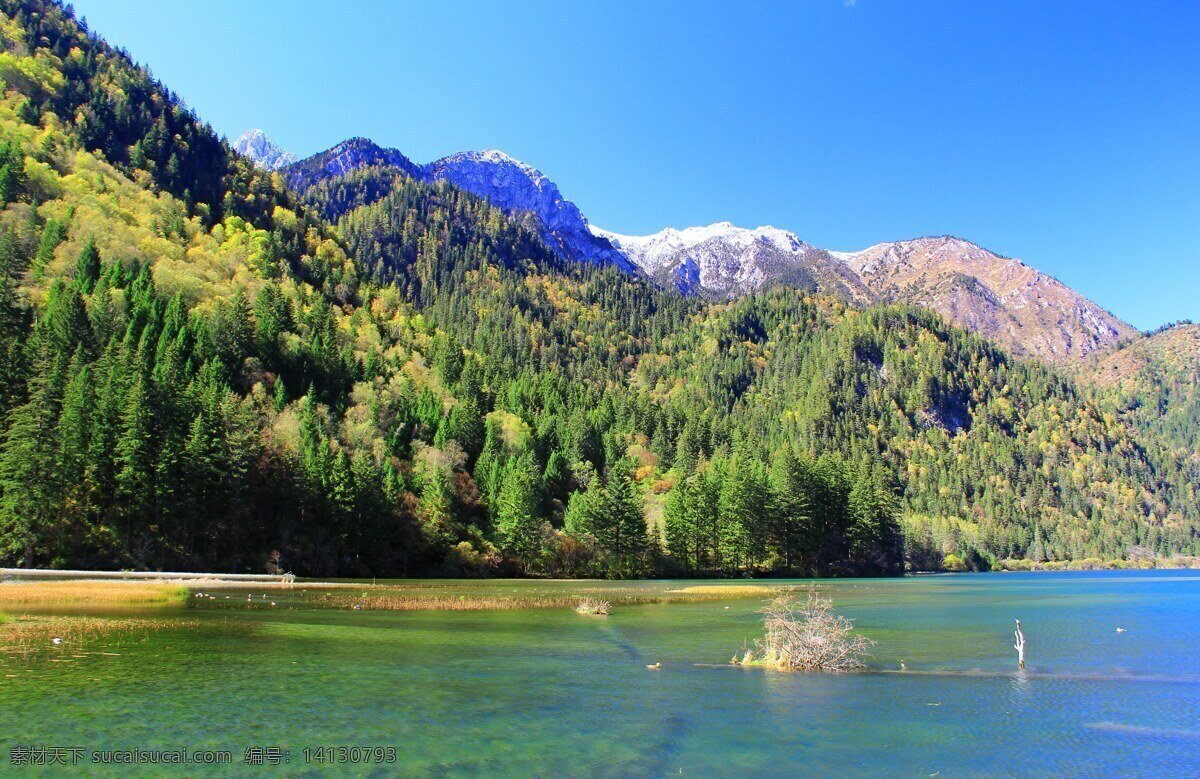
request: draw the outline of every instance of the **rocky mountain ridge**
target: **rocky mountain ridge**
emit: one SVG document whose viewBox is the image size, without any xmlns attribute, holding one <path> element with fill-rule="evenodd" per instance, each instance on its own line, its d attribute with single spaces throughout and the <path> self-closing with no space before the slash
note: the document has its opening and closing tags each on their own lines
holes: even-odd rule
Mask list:
<svg viewBox="0 0 1200 779">
<path fill-rule="evenodd" d="M 591 225 L 578 207 L 543 172 L 498 150 L 459 152 L 421 166 L 396 150 L 381 147 L 366 138 L 351 138 L 326 151 L 280 169 L 294 189 L 303 190 L 320 180 L 366 165 L 388 165 L 427 181 L 445 181 L 486 199 L 508 212 L 528 212 L 536 217 L 542 239 L 560 256 L 577 261 L 613 264 L 690 295 L 729 299 L 779 284 L 834 295 L 854 304 L 888 301 L 911 303 L 935 310 L 950 321 L 980 333 L 1017 354 L 1054 362 L 1075 361 L 1136 337 L 1138 331 L 1108 311 L 1056 279 L 1016 259 L 1005 257 L 960 238 L 945 236 L 881 243 L 859 251 L 843 252 L 814 247 L 789 231 L 769 226 L 747 229 L 726 222 L 680 229 L 669 228 L 648 236 L 623 235 Z"/>
</svg>

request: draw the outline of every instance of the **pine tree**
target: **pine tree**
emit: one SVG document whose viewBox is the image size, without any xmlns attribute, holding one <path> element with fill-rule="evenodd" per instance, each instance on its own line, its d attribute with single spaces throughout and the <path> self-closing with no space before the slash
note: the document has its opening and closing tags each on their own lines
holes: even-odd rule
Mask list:
<svg viewBox="0 0 1200 779">
<path fill-rule="evenodd" d="M 427 542 L 440 558 L 455 540 L 454 523 L 454 495 L 450 473 L 440 467 L 434 467 L 424 476 L 419 497 L 419 511 L 422 522 L 422 531 Z"/>
<path fill-rule="evenodd" d="M 695 555 L 696 538 L 697 532 L 690 504 L 695 475 L 679 479 L 669 493 L 664 509 L 663 517 L 666 549 L 675 564 L 682 570 L 689 573 L 696 571 L 699 563 Z"/>
<path fill-rule="evenodd" d="M 613 571 L 617 576 L 626 577 L 636 576 L 645 569 L 647 550 L 650 544 L 642 499 L 633 476 L 631 464 L 626 460 L 618 460 L 611 469 L 605 489 L 606 499 L 606 510 L 610 517 L 608 537 L 600 536 L 601 543 L 606 544 L 615 561 Z"/>
<path fill-rule="evenodd" d="M 805 489 L 806 480 L 804 466 L 789 448 L 776 457 L 772 466 L 770 480 L 771 498 L 773 510 L 768 532 L 770 540 L 785 569 L 792 570 L 809 562 L 812 555 L 811 525 L 809 499 Z"/>
<path fill-rule="evenodd" d="M 81 250 L 76 263 L 73 279 L 74 285 L 81 295 L 87 295 L 91 294 L 100 275 L 101 267 L 101 259 L 100 254 L 93 240 L 89 237 Z"/>
<path fill-rule="evenodd" d="M 502 549 L 513 556 L 528 570 L 535 564 L 541 548 L 542 520 L 537 514 L 538 502 L 535 489 L 536 476 L 531 453 L 524 453 L 509 463 L 494 508 L 496 535 Z"/>
<path fill-rule="evenodd" d="M 115 466 L 116 494 L 124 520 L 124 542 L 127 551 L 142 538 L 135 538 L 135 533 L 141 529 L 137 525 L 156 524 L 154 512 L 156 495 L 153 480 L 155 469 L 155 456 L 153 434 L 153 416 L 145 379 L 139 377 L 134 382 L 126 395 L 120 415 L 120 430 L 116 445 L 114 462 Z"/>
<path fill-rule="evenodd" d="M 22 566 L 31 567 L 36 563 L 41 544 L 58 513 L 61 497 L 57 466 L 55 430 L 66 369 L 66 360 L 61 355 L 43 364 L 30 385 L 30 400 L 13 411 L 4 439 L 0 463 L 0 554 L 17 559 Z"/>
<path fill-rule="evenodd" d="M 90 509 L 87 473 L 95 401 L 94 380 L 90 365 L 84 362 L 81 350 L 76 350 L 67 373 L 71 376 L 64 391 L 61 410 L 57 425 L 58 477 L 63 489 L 64 523 L 68 528 L 81 526 L 87 519 Z M 60 555 L 64 552 L 60 544 Z"/>
</svg>

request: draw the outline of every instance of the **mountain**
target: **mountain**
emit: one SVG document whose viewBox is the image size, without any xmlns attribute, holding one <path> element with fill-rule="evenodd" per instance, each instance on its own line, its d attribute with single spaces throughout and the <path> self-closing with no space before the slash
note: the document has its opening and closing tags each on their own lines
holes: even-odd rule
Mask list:
<svg viewBox="0 0 1200 779">
<path fill-rule="evenodd" d="M 564 198 L 556 185 L 539 171 L 497 150 L 461 152 L 418 166 L 397 150 L 381 147 L 368 139 L 352 138 L 326 151 L 289 166 L 283 171 L 290 185 L 299 192 L 306 191 L 319 182 L 363 167 L 378 166 L 392 167 L 409 176 L 428 182 L 444 181 L 486 199 L 509 214 L 522 213 L 533 215 L 537 224 L 537 230 L 545 243 L 564 259 L 601 264 L 612 264 L 632 273 L 635 269 L 625 257 L 605 240 L 589 231 L 587 220 L 573 203 Z"/>
<path fill-rule="evenodd" d="M 370 166 L 387 166 L 395 168 L 405 175 L 421 178 L 421 168 L 398 150 L 381 147 L 369 139 L 355 137 L 344 141 L 329 149 L 289 165 L 281 170 L 289 184 L 296 191 L 303 192 L 321 180 L 337 176 L 359 168 Z"/>
<path fill-rule="evenodd" d="M 719 297 L 733 297 L 777 284 L 834 295 L 855 303 L 869 302 L 875 299 L 872 293 L 845 264 L 833 258 L 828 252 L 805 243 L 789 232 L 772 227 L 738 228 L 727 221 L 704 227 L 691 227 L 680 231 L 670 228 L 649 236 L 625 236 L 593 227 L 591 232 L 606 239 L 652 279 L 662 286 L 673 286 L 686 294 L 700 294 Z"/>
<path fill-rule="evenodd" d="M 294 153 L 285 151 L 275 144 L 262 129 L 251 129 L 241 134 L 234 143 L 233 148 L 240 154 L 248 158 L 261 167 L 270 171 L 277 170 L 295 162 L 298 158 Z"/>
<path fill-rule="evenodd" d="M 1119 348 L 1094 356 L 1080 366 L 1078 373 L 1084 379 L 1099 386 L 1117 388 L 1131 396 L 1138 396 L 1140 392 L 1139 382 L 1149 379 L 1158 383 L 1175 383 L 1194 386 L 1200 383 L 1200 325 L 1188 321 L 1167 326 L 1139 338 L 1134 338 Z"/>
<path fill-rule="evenodd" d="M 851 268 L 879 300 L 911 303 L 935 310 L 954 323 L 981 334 L 1017 354 L 1053 361 L 1077 360 L 1137 336 L 1136 329 L 1052 277 L 1038 271 L 1018 260 L 1003 257 L 960 238 L 941 236 L 876 245 L 858 252 L 836 252 L 831 254 Z"/>
<path fill-rule="evenodd" d="M 556 185 L 538 170 L 497 150 L 487 150 L 480 152 L 460 152 L 435 161 L 422 167 L 421 174 L 426 180 L 447 182 L 486 199 L 507 212 L 530 212 L 538 218 L 541 234 L 546 243 L 561 256 L 568 259 L 598 264 L 611 263 L 627 271 L 634 271 L 634 266 L 602 236 L 593 234 L 586 219 L 574 203 L 564 198 Z"/>
<path fill-rule="evenodd" d="M 953 322 L 993 340 L 1018 355 L 1053 361 L 1078 359 L 1136 336 L 1138 331 L 1057 280 L 1017 260 L 1005 258 L 957 237 L 936 237 L 880 244 L 858 252 L 836 252 L 813 247 L 787 231 L 772 227 L 746 229 L 724 222 L 704 227 L 665 230 L 649 236 L 627 236 L 592 227 L 593 233 L 606 239 L 655 282 L 684 292 L 726 299 L 779 284 L 834 295 L 855 304 L 890 301 L 914 304 L 934 310 Z"/>
<path fill-rule="evenodd" d="M 938 312 L 949 320 L 995 341 L 1015 354 L 1055 362 L 1076 361 L 1136 336 L 1135 329 L 1059 281 L 1015 259 L 1003 257 L 957 237 L 933 237 L 879 244 L 857 252 L 838 252 L 811 246 L 789 231 L 767 226 L 749 229 L 723 222 L 642 236 L 623 235 L 591 225 L 575 204 L 565 198 L 555 183 L 533 167 L 496 150 L 457 153 L 425 165 L 414 165 L 397 150 L 383 149 L 364 139 L 353 139 L 284 170 L 290 181 L 301 193 L 317 181 L 365 165 L 387 164 L 426 181 L 445 181 L 485 199 L 511 214 L 531 214 L 543 239 L 562 259 L 608 265 L 644 274 L 657 284 L 687 294 L 723 300 L 781 285 L 835 296 L 856 305 L 877 302 L 913 303 Z"/>
</svg>

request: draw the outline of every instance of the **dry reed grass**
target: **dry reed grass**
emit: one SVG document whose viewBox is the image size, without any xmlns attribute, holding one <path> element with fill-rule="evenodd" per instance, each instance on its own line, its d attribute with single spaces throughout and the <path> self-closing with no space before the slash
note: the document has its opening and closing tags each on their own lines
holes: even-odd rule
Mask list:
<svg viewBox="0 0 1200 779">
<path fill-rule="evenodd" d="M 188 596 L 188 588 L 178 584 L 136 581 L 70 580 L 66 581 L 11 581 L 0 584 L 0 607 L 12 608 L 16 607 L 74 605 L 165 604 L 185 602 Z"/>
<path fill-rule="evenodd" d="M 366 610 L 416 611 L 431 610 L 454 611 L 483 611 L 533 609 L 576 608 L 581 598 L 606 601 L 610 607 L 658 604 L 710 602 L 740 597 L 750 597 L 779 592 L 778 588 L 750 585 L 691 587 L 675 590 L 648 591 L 644 588 L 615 586 L 594 588 L 589 591 L 537 592 L 524 595 L 511 595 L 476 593 L 453 594 L 434 588 L 416 588 L 392 585 L 364 588 L 360 585 L 328 591 L 323 588 L 302 591 L 304 597 L 313 605 L 331 608 L 345 608 Z"/>
<path fill-rule="evenodd" d="M 757 585 L 736 584 L 738 585 L 695 585 L 666 591 L 672 593 L 700 596 L 720 596 L 726 598 L 753 597 L 775 594 L 787 588 Z"/>
<path fill-rule="evenodd" d="M 118 648 L 123 644 L 144 638 L 151 633 L 167 629 L 193 629 L 201 626 L 198 620 L 169 620 L 130 617 L 126 618 L 102 618 L 82 616 L 35 616 L 10 617 L 0 624 L 0 653 L 24 658 L 46 652 L 61 653 L 68 659 L 76 659 L 96 643 L 103 642 L 105 648 Z M 61 639 L 60 643 L 55 644 L 55 639 Z"/>
</svg>

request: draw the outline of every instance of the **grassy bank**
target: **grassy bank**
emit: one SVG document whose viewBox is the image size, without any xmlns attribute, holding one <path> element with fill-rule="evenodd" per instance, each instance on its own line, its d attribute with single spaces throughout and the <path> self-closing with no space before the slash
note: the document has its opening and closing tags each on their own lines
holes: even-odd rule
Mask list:
<svg viewBox="0 0 1200 779">
<path fill-rule="evenodd" d="M 0 583 L 0 609 L 11 611 L 27 607 L 82 605 L 123 605 L 174 604 L 186 602 L 189 593 L 188 588 L 178 584 L 145 582 L 71 580 L 67 581 L 50 581 L 8 582 Z"/>
</svg>

